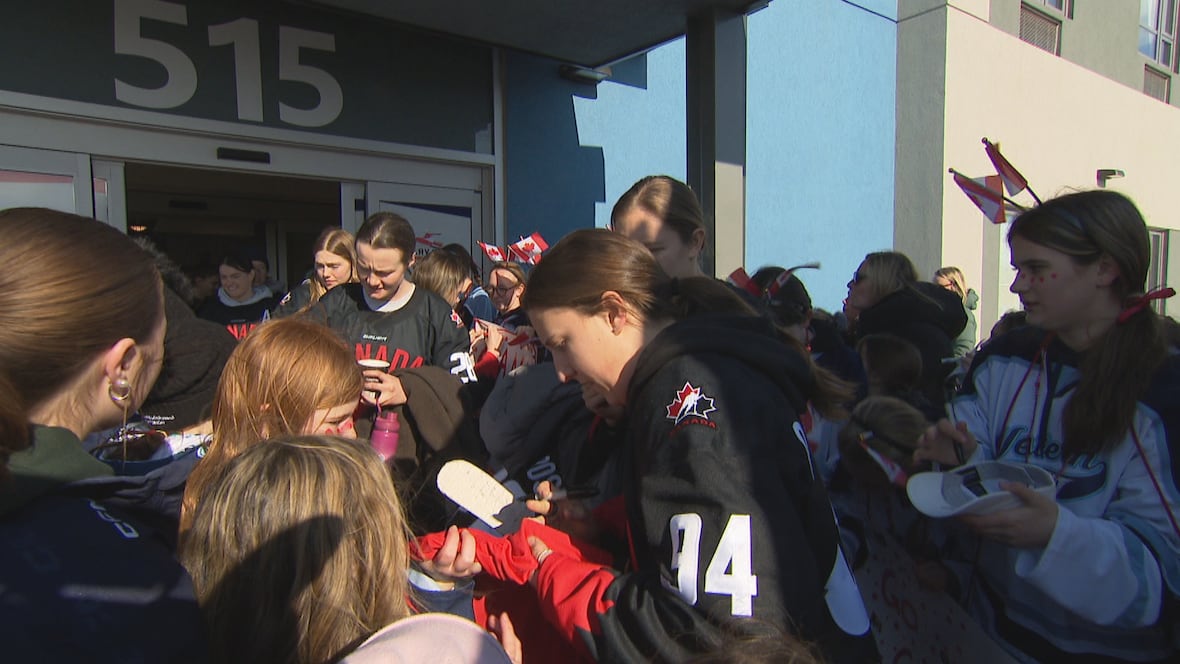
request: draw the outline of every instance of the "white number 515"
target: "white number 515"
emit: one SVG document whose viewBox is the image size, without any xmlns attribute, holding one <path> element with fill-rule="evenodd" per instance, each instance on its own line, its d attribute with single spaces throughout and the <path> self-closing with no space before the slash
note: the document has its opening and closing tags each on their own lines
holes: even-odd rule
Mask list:
<svg viewBox="0 0 1180 664">
<path fill-rule="evenodd" d="M 114 0 L 114 50 L 116 54 L 138 56 L 154 61 L 162 66 L 167 76 L 166 82 L 160 87 L 146 89 L 115 78 L 115 99 L 128 104 L 152 109 L 167 109 L 182 106 L 195 96 L 198 84 L 198 74 L 193 61 L 178 47 L 160 40 L 142 36 L 142 21 L 148 19 L 183 26 L 188 26 L 187 9 L 183 4 L 158 0 Z M 300 62 L 300 49 L 335 52 L 335 35 L 279 25 L 279 45 L 278 80 L 307 84 L 320 96 L 317 105 L 306 110 L 279 102 L 279 120 L 285 123 L 305 127 L 320 127 L 333 123 L 343 110 L 343 93 L 339 83 L 329 72 Z M 263 122 L 262 68 L 258 21 L 246 17 L 226 23 L 207 27 L 209 47 L 232 46 L 234 53 L 234 75 L 238 120 Z"/>
</svg>

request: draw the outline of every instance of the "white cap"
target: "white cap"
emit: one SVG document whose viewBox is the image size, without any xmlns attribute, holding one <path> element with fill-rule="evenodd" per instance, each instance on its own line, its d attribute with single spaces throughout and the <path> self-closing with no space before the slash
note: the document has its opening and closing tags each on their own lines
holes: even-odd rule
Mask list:
<svg viewBox="0 0 1180 664">
<path fill-rule="evenodd" d="M 426 661 L 432 664 L 511 664 L 509 657 L 493 636 L 473 622 L 450 614 L 438 613 L 425 613 L 402 619 L 378 631 L 342 660 L 342 664 L 419 664 Z"/>
<path fill-rule="evenodd" d="M 1057 494 L 1053 476 L 1043 468 L 1027 464 L 985 461 L 944 472 L 927 472 L 915 474 L 907 482 L 907 492 L 914 507 L 927 516 L 939 518 L 965 514 L 985 514 L 1019 506 L 1022 502 L 1015 495 L 1000 488 L 1000 482 L 1020 483 L 1052 498 Z"/>
</svg>

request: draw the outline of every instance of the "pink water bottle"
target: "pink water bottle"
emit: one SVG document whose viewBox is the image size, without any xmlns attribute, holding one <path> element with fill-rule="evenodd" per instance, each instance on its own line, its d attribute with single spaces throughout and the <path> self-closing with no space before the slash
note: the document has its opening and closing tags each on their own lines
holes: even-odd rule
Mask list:
<svg viewBox="0 0 1180 664">
<path fill-rule="evenodd" d="M 391 459 L 395 454 L 398 446 L 400 423 L 396 412 L 389 410 L 384 410 L 377 414 L 370 438 L 371 446 L 385 460 Z"/>
</svg>

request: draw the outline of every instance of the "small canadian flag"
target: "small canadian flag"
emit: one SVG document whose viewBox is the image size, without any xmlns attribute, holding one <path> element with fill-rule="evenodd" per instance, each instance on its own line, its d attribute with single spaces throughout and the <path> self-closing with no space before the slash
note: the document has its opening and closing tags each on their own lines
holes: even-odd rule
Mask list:
<svg viewBox="0 0 1180 664">
<path fill-rule="evenodd" d="M 508 259 L 503 250 L 496 246 L 479 241 L 478 244 L 487 256 L 492 260 L 496 262 L 504 262 Z"/>
<path fill-rule="evenodd" d="M 530 235 L 522 238 L 518 241 L 508 246 L 508 251 L 522 263 L 527 263 L 531 265 L 535 265 L 540 261 L 542 253 L 549 248 L 548 244 L 539 233 L 534 232 Z"/>
<path fill-rule="evenodd" d="M 742 267 L 739 267 L 730 274 L 727 279 L 728 283 L 755 296 L 761 296 L 761 290 Z"/>
</svg>

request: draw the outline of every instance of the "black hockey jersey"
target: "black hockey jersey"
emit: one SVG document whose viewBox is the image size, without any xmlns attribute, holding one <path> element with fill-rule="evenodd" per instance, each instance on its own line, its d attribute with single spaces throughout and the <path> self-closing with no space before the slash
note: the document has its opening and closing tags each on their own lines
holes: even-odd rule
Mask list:
<svg viewBox="0 0 1180 664">
<path fill-rule="evenodd" d="M 701 316 L 674 324 L 659 334 L 641 354 L 628 390 L 625 449 L 630 449 L 632 466 L 625 494 L 636 571 L 620 573 L 553 554 L 541 566 L 537 579 L 543 603 L 555 602 L 552 616 L 571 638 L 579 636 L 598 661 L 679 661 L 722 646 L 726 633 L 777 629 L 816 643 L 833 662 L 876 662 L 876 648 L 860 593 L 841 552 L 835 518 L 820 478 L 814 470 L 800 417 L 807 403 L 799 387 L 813 381 L 801 357 L 774 337 L 766 320 L 750 317 Z"/>
<path fill-rule="evenodd" d="M 258 324 L 269 318 L 269 311 L 278 303 L 278 298 L 272 295 L 269 290 L 260 287 L 255 289 L 254 295 L 245 304 L 237 304 L 228 298 L 221 289 L 212 297 L 203 304 L 197 314 L 201 318 L 225 325 L 226 329 L 239 341 L 245 338 Z"/>
<path fill-rule="evenodd" d="M 475 379 L 469 352 L 469 338 L 461 320 L 440 297 L 422 288 L 416 288 L 404 307 L 392 312 L 373 311 L 368 307 L 361 283 L 340 284 L 326 293 L 306 314 L 310 319 L 328 325 L 348 344 L 354 347 L 356 359 L 372 359 L 390 362 L 390 371 L 427 365 L 447 368 L 465 382 Z"/>
<path fill-rule="evenodd" d="M 271 311 L 271 319 L 277 319 L 287 317 L 298 313 L 311 303 L 310 281 L 304 280 L 285 295 Z"/>
</svg>

